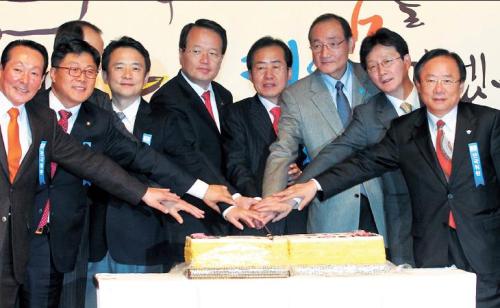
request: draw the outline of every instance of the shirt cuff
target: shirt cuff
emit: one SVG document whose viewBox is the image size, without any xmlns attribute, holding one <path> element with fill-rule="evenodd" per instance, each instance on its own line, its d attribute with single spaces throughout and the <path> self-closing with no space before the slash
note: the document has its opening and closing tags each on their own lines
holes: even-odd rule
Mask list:
<svg viewBox="0 0 500 308">
<path fill-rule="evenodd" d="M 229 212 L 234 208 L 237 206 L 230 206 L 225 210 L 223 211 L 222 215 L 225 220 L 227 220 L 226 217 Z"/>
<path fill-rule="evenodd" d="M 195 182 L 187 192 L 187 194 L 188 194 L 197 198 L 203 200 L 208 190 L 209 186 L 208 184 L 198 179 Z"/>
<path fill-rule="evenodd" d="M 310 180 L 313 181 L 315 184 L 318 191 L 323 191 L 321 186 L 319 182 L 315 179 L 314 178 Z"/>
<path fill-rule="evenodd" d="M 242 196 L 240 193 L 236 193 L 232 195 L 232 199 L 235 200 Z"/>
</svg>

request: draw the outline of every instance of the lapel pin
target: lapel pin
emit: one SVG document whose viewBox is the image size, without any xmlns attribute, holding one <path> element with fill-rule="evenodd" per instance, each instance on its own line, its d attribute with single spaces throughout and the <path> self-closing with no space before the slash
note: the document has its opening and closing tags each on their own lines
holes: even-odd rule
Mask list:
<svg viewBox="0 0 500 308">
<path fill-rule="evenodd" d="M 471 130 L 466 130 L 466 132 L 469 136 L 471 134 Z"/>
<path fill-rule="evenodd" d="M 364 95 L 365 91 L 365 89 L 361 87 L 360 89 L 359 87 L 359 94 Z"/>
<path fill-rule="evenodd" d="M 91 124 L 90 120 L 89 122 L 88 120 L 86 123 L 86 126 L 90 126 Z"/>
</svg>

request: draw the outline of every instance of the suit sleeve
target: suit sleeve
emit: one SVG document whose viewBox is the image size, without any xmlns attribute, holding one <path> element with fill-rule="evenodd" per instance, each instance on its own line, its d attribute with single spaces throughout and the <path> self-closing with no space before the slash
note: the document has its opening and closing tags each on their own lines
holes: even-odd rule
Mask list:
<svg viewBox="0 0 500 308">
<path fill-rule="evenodd" d="M 297 160 L 299 146 L 302 142 L 300 112 L 294 97 L 285 90 L 282 95 L 281 106 L 281 115 L 279 123 L 279 131 L 277 139 L 270 147 L 270 154 L 267 160 L 264 174 L 263 185 L 263 196 L 267 196 L 282 190 L 287 187 L 288 173 L 288 166 Z"/>
<path fill-rule="evenodd" d="M 96 185 L 104 189 L 115 196 L 132 204 L 138 204 L 146 192 L 147 188 L 146 186 L 130 175 L 117 164 L 108 158 L 91 150 L 91 149 L 80 144 L 69 135 L 63 132 L 57 123 L 54 115 L 52 118 L 54 132 L 52 146 L 52 160 L 60 165 L 65 169 L 73 173 L 82 178 L 89 179 Z"/>
<path fill-rule="evenodd" d="M 353 186 L 375 177 L 379 176 L 386 172 L 399 168 L 399 153 L 396 141 L 396 130 L 391 128 L 381 142 L 358 153 L 343 162 L 332 167 L 315 178 L 321 186 L 323 193 L 319 195 L 320 200 L 325 200 Z"/>
<path fill-rule="evenodd" d="M 303 183 L 318 175 L 333 166 L 339 163 L 356 152 L 368 146 L 367 140 L 366 121 L 363 120 L 363 115 L 361 106 L 354 109 L 353 115 L 353 119 L 343 133 L 323 148 L 320 152 L 307 166 L 298 181 L 299 183 Z"/>
<path fill-rule="evenodd" d="M 164 188 L 169 188 L 177 194 L 182 195 L 193 185 L 196 179 L 184 171 L 175 163 L 166 156 L 159 153 L 147 145 L 141 142 L 132 140 L 121 133 L 111 121 L 108 121 L 106 146 L 104 153 L 110 157 L 119 164 L 128 170 L 145 175 L 151 180 L 157 183 Z"/>
<path fill-rule="evenodd" d="M 490 152 L 497 177 L 497 179 L 500 175 L 500 113 L 499 111 L 495 111 L 495 117 L 493 126 L 492 131 L 490 143 L 490 148 L 491 152 Z"/>
<path fill-rule="evenodd" d="M 243 194 L 247 196 L 254 197 L 259 196 L 257 189 L 256 190 L 257 185 L 253 174 L 250 169 L 248 157 L 248 153 L 250 153 L 249 145 L 249 141 L 247 140 L 246 127 L 242 120 L 242 116 L 237 108 L 228 108 L 221 124 L 222 129 L 224 153 L 226 162 L 226 178 Z"/>
</svg>

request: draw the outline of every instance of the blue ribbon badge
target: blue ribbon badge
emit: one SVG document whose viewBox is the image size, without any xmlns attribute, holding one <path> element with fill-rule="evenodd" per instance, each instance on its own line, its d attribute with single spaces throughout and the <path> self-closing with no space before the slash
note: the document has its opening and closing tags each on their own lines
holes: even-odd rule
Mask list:
<svg viewBox="0 0 500 308">
<path fill-rule="evenodd" d="M 48 141 L 42 140 L 40 144 L 39 151 L 39 158 L 38 162 L 39 170 L 38 175 L 39 173 L 39 183 L 40 185 L 44 185 L 45 183 L 45 159 L 46 161 L 45 154 L 45 149 L 47 142 Z"/>
<path fill-rule="evenodd" d="M 148 145 L 151 145 L 152 137 L 152 135 L 151 134 L 143 133 L 142 140 L 142 142 Z"/>
<path fill-rule="evenodd" d="M 483 174 L 480 157 L 477 143 L 469 143 L 468 145 L 469 149 L 473 172 L 475 184 L 477 188 L 481 185 L 485 186 Z"/>
<path fill-rule="evenodd" d="M 91 186 L 91 182 L 87 180 L 83 179 L 83 181 L 82 185 L 85 186 Z M 91 142 L 89 141 L 84 141 L 82 144 L 85 146 L 91 147 Z"/>
</svg>

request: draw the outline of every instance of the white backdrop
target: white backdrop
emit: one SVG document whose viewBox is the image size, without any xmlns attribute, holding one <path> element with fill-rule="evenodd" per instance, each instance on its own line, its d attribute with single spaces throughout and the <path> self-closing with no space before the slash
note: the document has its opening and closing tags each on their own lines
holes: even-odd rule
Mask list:
<svg viewBox="0 0 500 308">
<path fill-rule="evenodd" d="M 151 92 L 171 77 L 176 75 L 179 68 L 178 55 L 178 41 L 181 28 L 186 24 L 200 18 L 214 19 L 226 29 L 228 37 L 228 48 L 217 80 L 230 90 L 236 100 L 252 95 L 254 91 L 250 83 L 245 77 L 246 68 L 244 58 L 252 42 L 265 35 L 271 35 L 282 39 L 289 44 L 294 54 L 293 80 L 301 78 L 313 70 L 307 39 L 308 28 L 313 20 L 322 13 L 330 12 L 343 16 L 351 23 L 357 42 L 352 59 L 358 62 L 360 42 L 369 32 L 383 26 L 402 34 L 409 44 L 412 60 L 416 62 L 425 50 L 442 47 L 459 53 L 468 67 L 465 96 L 477 103 L 500 108 L 500 61 L 496 38 L 499 30 L 499 21 L 495 18 L 500 10 L 500 2 L 474 1 L 443 2 L 433 1 L 345 1 L 339 2 L 317 1 L 232 1 L 54 1 L 0 1 L 0 49 L 16 38 L 29 38 L 44 44 L 51 53 L 55 28 L 66 21 L 80 18 L 92 22 L 102 29 L 105 42 L 127 35 L 141 41 L 150 52 L 153 64 L 151 73 L 152 79 L 146 92 Z M 99 87 L 104 88 L 103 83 L 99 80 Z"/>
</svg>

